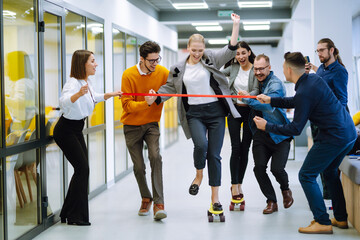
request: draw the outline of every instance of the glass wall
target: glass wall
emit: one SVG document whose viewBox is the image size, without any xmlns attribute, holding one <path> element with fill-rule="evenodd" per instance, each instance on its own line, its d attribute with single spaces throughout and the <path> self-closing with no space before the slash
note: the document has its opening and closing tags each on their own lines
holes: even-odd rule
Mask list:
<svg viewBox="0 0 360 240">
<path fill-rule="evenodd" d="M 126 149 L 126 145 L 124 136 L 122 123 L 120 121 L 121 116 L 122 112 L 122 104 L 120 98 L 114 98 L 114 131 L 115 143 L 114 149 L 115 151 L 114 155 L 115 161 L 115 176 L 118 176 L 126 170 L 127 170 L 127 164 L 126 155 L 127 157 Z M 114 90 L 121 90 L 121 82 L 122 74 L 125 69 L 125 33 L 113 27 L 113 82 Z"/>
<path fill-rule="evenodd" d="M 38 164 L 36 150 L 35 149 L 21 153 L 19 153 L 6 157 L 7 195 L 6 193 L 7 201 L 7 207 L 8 239 L 15 239 L 36 226 L 39 221 L 38 217 L 37 190 L 37 162 Z M 25 138 L 26 132 L 23 132 L 18 141 L 22 141 Z"/>
<path fill-rule="evenodd" d="M 81 49 L 85 49 L 85 17 L 75 13 L 66 10 L 65 23 L 65 31 L 66 50 L 65 48 L 66 56 L 66 78 L 70 77 L 71 64 L 72 54 L 77 50 Z M 69 183 L 73 174 L 73 168 L 69 162 L 67 162 L 67 171 L 68 181 Z M 66 188 L 67 190 L 67 183 Z"/>
<path fill-rule="evenodd" d="M 36 2 L 28 0 L 3 0 L 2 22 L 3 30 L 2 41 L 3 39 L 3 52 L 1 52 L 4 62 L 4 75 L 3 84 L 5 96 L 4 95 L 5 123 L 5 146 L 14 149 L 15 154 L 4 157 L 5 163 L 3 164 L 5 172 L 1 172 L 6 176 L 6 192 L 3 197 L 6 197 L 7 223 L 7 233 L 8 239 L 14 239 L 22 235 L 32 229 L 39 224 L 38 214 L 39 210 L 38 208 L 37 163 L 40 163 L 37 159 L 36 149 L 25 151 L 20 149 L 17 145 L 26 143 L 37 138 L 37 125 L 39 113 L 38 92 L 38 57 L 36 25 Z"/>
<path fill-rule="evenodd" d="M 12 133 L 17 133 L 18 136 L 21 131 L 29 130 L 29 134 L 36 129 L 36 120 L 39 110 L 37 98 L 38 94 L 37 59 L 37 41 L 34 18 L 34 5 L 33 1 L 23 0 L 19 1 L 3 0 L 3 27 L 4 31 L 3 38 L 4 50 L 3 54 L 4 58 L 4 67 L 5 109 L 7 122 L 5 124 L 5 131 L 8 137 Z M 14 145 L 18 143 L 9 141 L 8 145 Z"/>
<path fill-rule="evenodd" d="M 104 78 L 105 80 L 104 73 L 104 43 L 103 28 L 103 24 L 102 24 L 88 18 L 87 23 L 87 49 L 93 52 L 95 57 L 95 61 L 97 62 L 98 66 L 96 69 L 96 74 L 90 77 L 91 82 L 96 92 L 100 93 L 104 93 Z M 105 116 L 104 112 L 105 102 L 100 102 L 95 105 L 95 108 L 91 116 L 89 116 L 89 127 L 104 124 L 105 122 L 104 118 Z"/>
<path fill-rule="evenodd" d="M 3 165 L 3 160 L 4 159 L 0 158 L 0 194 L 0 240 L 3 240 L 4 238 L 4 204 L 3 200 L 4 194 L 3 184 L 4 174 L 3 170 L 5 165 Z"/>
<path fill-rule="evenodd" d="M 90 192 L 105 184 L 106 182 L 105 171 L 106 173 L 105 148 L 105 101 L 96 104 L 93 112 L 88 119 L 88 126 L 91 128 L 98 126 L 98 128 L 92 130 L 88 135 L 89 165 L 91 170 L 90 171 L 89 184 Z M 105 86 L 104 65 L 104 26 L 103 24 L 88 18 L 86 23 L 87 35 L 87 49 L 93 52 L 98 66 L 96 69 L 96 74 L 90 77 L 90 79 L 95 91 L 99 93 L 104 93 Z"/>
<path fill-rule="evenodd" d="M 178 98 L 173 97 L 172 98 L 165 102 L 164 107 L 165 129 L 165 147 L 169 146 L 178 140 L 178 121 L 177 106 L 177 102 Z M 163 60 L 162 64 L 168 69 L 170 69 L 171 65 L 175 64 L 177 60 L 177 53 L 165 47 L 162 51 L 163 56 Z"/>
</svg>

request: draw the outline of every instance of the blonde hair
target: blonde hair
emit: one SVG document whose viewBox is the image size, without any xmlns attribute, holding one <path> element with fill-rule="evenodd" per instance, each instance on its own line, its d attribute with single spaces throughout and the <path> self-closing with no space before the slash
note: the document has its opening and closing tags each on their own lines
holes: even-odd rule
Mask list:
<svg viewBox="0 0 360 240">
<path fill-rule="evenodd" d="M 201 34 L 197 34 L 196 32 L 196 34 L 192 34 L 189 38 L 187 46 L 189 47 L 191 43 L 191 42 L 195 41 L 193 42 L 202 42 L 205 46 L 205 41 L 203 36 Z"/>
</svg>

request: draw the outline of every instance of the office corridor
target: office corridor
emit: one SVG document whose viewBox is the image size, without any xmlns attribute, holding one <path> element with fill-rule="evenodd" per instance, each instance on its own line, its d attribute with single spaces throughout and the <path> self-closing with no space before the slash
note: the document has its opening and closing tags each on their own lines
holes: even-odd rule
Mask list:
<svg viewBox="0 0 360 240">
<path fill-rule="evenodd" d="M 207 172 L 204 172 L 204 178 L 197 196 L 189 195 L 188 189 L 195 175 L 192 158 L 192 151 L 193 145 L 191 140 L 186 140 L 181 131 L 179 141 L 162 152 L 163 160 L 163 171 L 165 202 L 165 208 L 169 216 L 162 221 L 157 222 L 153 220 L 152 211 L 149 216 L 141 217 L 137 215 L 141 200 L 133 172 L 90 201 L 90 227 L 69 226 L 65 224 L 58 223 L 35 238 L 37 240 L 53 240 L 74 239 L 79 240 L 122 239 L 126 240 L 145 239 L 167 240 L 204 239 L 312 239 L 360 239 L 360 234 L 351 226 L 346 230 L 333 227 L 334 235 L 306 235 L 298 233 L 298 228 L 309 224 L 312 219 L 312 215 L 310 211 L 304 194 L 297 178 L 297 174 L 307 151 L 304 147 L 296 147 L 295 160 L 289 160 L 286 168 L 289 175 L 290 187 L 293 192 L 294 202 L 292 207 L 285 210 L 282 205 L 282 198 L 279 186 L 272 177 L 272 181 L 277 194 L 279 205 L 279 211 L 270 215 L 263 215 L 262 211 L 266 204 L 252 171 L 253 165 L 252 154 L 250 153 L 249 163 L 243 185 L 243 190 L 245 195 L 246 207 L 244 212 L 229 212 L 230 192 L 230 175 L 229 168 L 230 142 L 228 134 L 226 134 L 222 152 L 222 185 L 220 189 L 220 200 L 225 209 L 226 223 L 209 223 L 207 217 L 207 210 L 210 204 L 210 188 L 208 184 Z M 147 163 L 148 181 L 150 174 L 150 167 Z M 332 211 L 329 212 L 332 217 Z"/>
</svg>

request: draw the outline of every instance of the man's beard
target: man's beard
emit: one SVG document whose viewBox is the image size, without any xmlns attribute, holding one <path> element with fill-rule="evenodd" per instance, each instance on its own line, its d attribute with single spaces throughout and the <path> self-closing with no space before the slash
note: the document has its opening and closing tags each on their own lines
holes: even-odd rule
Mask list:
<svg viewBox="0 0 360 240">
<path fill-rule="evenodd" d="M 330 56 L 328 58 L 324 58 L 322 61 L 321 59 L 321 63 L 325 64 L 326 63 L 330 60 Z"/>
</svg>

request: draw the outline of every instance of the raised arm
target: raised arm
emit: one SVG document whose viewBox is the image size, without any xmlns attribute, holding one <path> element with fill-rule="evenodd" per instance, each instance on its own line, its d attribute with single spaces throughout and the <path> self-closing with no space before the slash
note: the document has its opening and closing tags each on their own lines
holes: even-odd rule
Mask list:
<svg viewBox="0 0 360 240">
<path fill-rule="evenodd" d="M 234 13 L 232 13 L 231 16 L 231 18 L 233 22 L 232 34 L 231 36 L 230 45 L 234 46 L 238 43 L 237 42 L 239 35 L 240 18 L 240 16 Z"/>
</svg>

